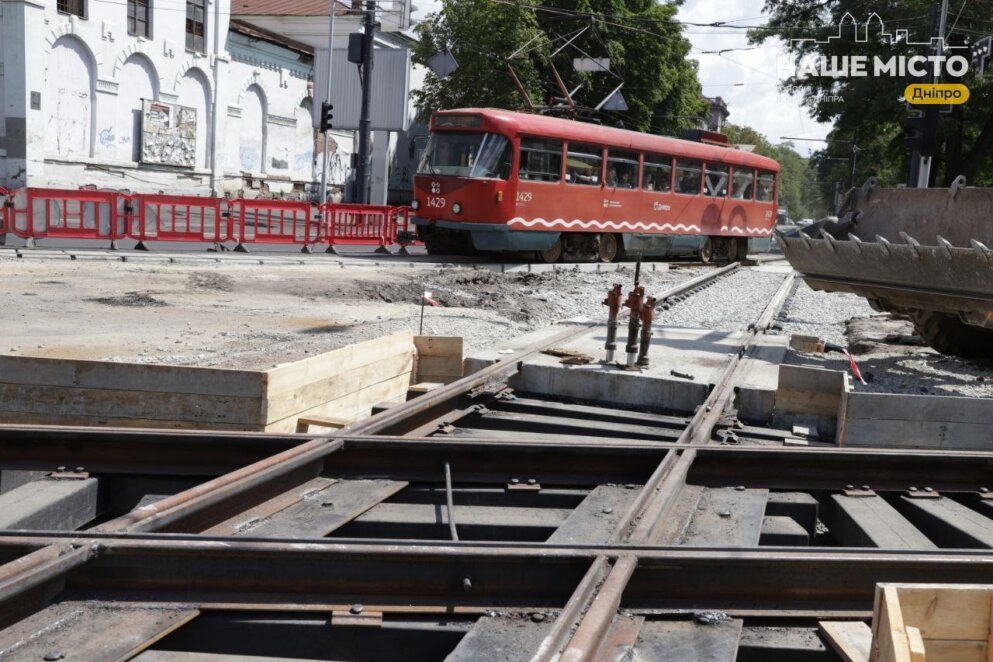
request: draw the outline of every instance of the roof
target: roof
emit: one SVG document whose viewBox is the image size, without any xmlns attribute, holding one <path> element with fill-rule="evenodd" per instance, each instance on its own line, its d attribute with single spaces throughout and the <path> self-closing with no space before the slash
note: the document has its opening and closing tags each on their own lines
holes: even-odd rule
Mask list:
<svg viewBox="0 0 993 662">
<path fill-rule="evenodd" d="M 315 50 L 309 45 L 239 19 L 230 19 L 230 29 L 241 34 L 257 39 L 276 44 L 297 52 L 312 56 Z"/>
<path fill-rule="evenodd" d="M 329 16 L 328 0 L 231 0 L 231 16 Z M 338 0 L 336 7 L 336 16 L 347 15 L 351 10 L 350 5 Z"/>
<path fill-rule="evenodd" d="M 501 127 L 510 134 L 521 133 L 560 139 L 586 142 L 628 149 L 689 156 L 711 162 L 754 167 L 780 172 L 779 164 L 773 159 L 729 147 L 718 146 L 670 137 L 644 133 L 554 117 L 495 109 L 467 108 L 442 111 L 436 114 L 453 114 L 471 113 L 483 115 L 485 119 L 497 127 Z"/>
</svg>

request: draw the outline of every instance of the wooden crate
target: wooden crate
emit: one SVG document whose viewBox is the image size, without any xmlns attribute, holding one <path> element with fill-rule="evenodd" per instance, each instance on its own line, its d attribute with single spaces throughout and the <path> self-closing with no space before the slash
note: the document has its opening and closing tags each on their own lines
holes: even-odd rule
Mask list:
<svg viewBox="0 0 993 662">
<path fill-rule="evenodd" d="M 439 336 L 414 336 L 414 342 L 417 352 L 416 383 L 435 383 L 448 384 L 463 377 L 464 353 L 463 337 Z"/>
<path fill-rule="evenodd" d="M 352 345 L 263 371 L 153 365 L 12 356 L 0 356 L 0 423 L 294 432 L 298 417 L 331 417 L 352 420 L 367 416 L 375 403 L 404 401 L 412 379 L 415 351 L 412 333 L 405 332 Z"/>
<path fill-rule="evenodd" d="M 993 585 L 913 584 L 883 583 L 876 586 L 872 635 L 871 660 L 881 662 L 988 662 L 993 651 L 991 636 Z"/>
</svg>

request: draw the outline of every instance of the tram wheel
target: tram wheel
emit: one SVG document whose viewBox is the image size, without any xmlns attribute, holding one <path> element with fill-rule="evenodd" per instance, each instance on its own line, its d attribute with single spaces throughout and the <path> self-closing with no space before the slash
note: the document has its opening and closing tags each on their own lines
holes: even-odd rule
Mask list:
<svg viewBox="0 0 993 662">
<path fill-rule="evenodd" d="M 598 258 L 600 262 L 608 263 L 618 261 L 624 257 L 624 251 L 622 238 L 618 235 L 605 233 L 600 235 L 599 239 Z"/>
<path fill-rule="evenodd" d="M 549 264 L 558 262 L 561 258 L 563 253 L 563 247 L 561 239 L 560 237 L 550 248 L 545 250 L 536 252 L 537 259 L 542 262 Z"/>
<path fill-rule="evenodd" d="M 733 243 L 731 249 L 731 261 L 736 262 L 741 262 L 747 260 L 748 250 L 748 238 L 736 238 L 732 240 Z"/>
<path fill-rule="evenodd" d="M 711 241 L 712 248 L 711 251 L 711 261 L 718 262 L 724 263 L 734 261 L 736 249 L 736 243 L 734 239 L 726 237 L 714 237 Z"/>
<path fill-rule="evenodd" d="M 700 247 L 698 253 L 699 260 L 704 263 L 710 263 L 713 258 L 713 243 L 710 237 L 705 237 L 703 242 Z"/>
</svg>

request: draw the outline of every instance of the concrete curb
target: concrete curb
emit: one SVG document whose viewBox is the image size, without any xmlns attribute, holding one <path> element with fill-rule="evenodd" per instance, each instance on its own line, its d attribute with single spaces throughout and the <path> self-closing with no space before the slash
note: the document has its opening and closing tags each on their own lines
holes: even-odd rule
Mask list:
<svg viewBox="0 0 993 662">
<path fill-rule="evenodd" d="M 182 265 L 227 264 L 243 266 L 316 266 L 321 265 L 343 269 L 381 269 L 385 268 L 404 269 L 464 270 L 487 271 L 498 273 L 543 273 L 566 272 L 598 273 L 633 272 L 635 264 L 631 262 L 619 263 L 580 263 L 546 264 L 483 262 L 430 262 L 406 259 L 398 255 L 388 260 L 371 260 L 341 256 L 327 256 L 315 253 L 304 257 L 281 255 L 256 254 L 250 257 L 217 253 L 204 254 L 94 251 L 71 249 L 45 249 L 14 247 L 0 247 L 0 259 L 63 260 L 125 262 L 135 264 L 171 264 Z M 670 264 L 666 262 L 644 262 L 641 268 L 646 271 L 657 272 L 669 270 Z"/>
</svg>

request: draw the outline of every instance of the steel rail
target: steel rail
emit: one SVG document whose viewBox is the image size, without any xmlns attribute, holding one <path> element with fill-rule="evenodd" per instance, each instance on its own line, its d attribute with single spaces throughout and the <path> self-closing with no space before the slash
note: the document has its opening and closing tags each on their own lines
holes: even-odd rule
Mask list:
<svg viewBox="0 0 993 662">
<path fill-rule="evenodd" d="M 95 528 L 100 531 L 117 532 L 127 532 L 146 531 L 167 526 L 186 516 L 215 504 L 232 495 L 246 492 L 268 481 L 273 480 L 307 464 L 323 461 L 327 456 L 343 447 L 343 441 L 331 439 L 315 439 L 261 461 L 252 464 L 151 504 L 137 508 L 126 515 L 116 518 Z"/>
<path fill-rule="evenodd" d="M 733 383 L 743 358 L 753 347 L 760 333 L 765 331 L 789 294 L 795 277 L 791 271 L 754 323 L 749 326 L 736 354 L 732 355 L 715 386 L 681 434 L 672 450 L 668 452 L 635 500 L 627 510 L 614 531 L 611 540 L 624 539 L 635 543 L 650 542 L 682 488 L 696 455 L 695 449 L 681 450 L 679 446 L 710 441 L 714 428 L 733 396 Z M 617 612 L 623 593 L 633 577 L 638 560 L 634 559 L 618 561 L 613 567 L 576 628 L 575 633 L 562 654 L 562 659 L 572 662 L 586 662 L 594 657 Z M 554 656 L 550 655 L 543 659 L 550 660 Z"/>
</svg>

